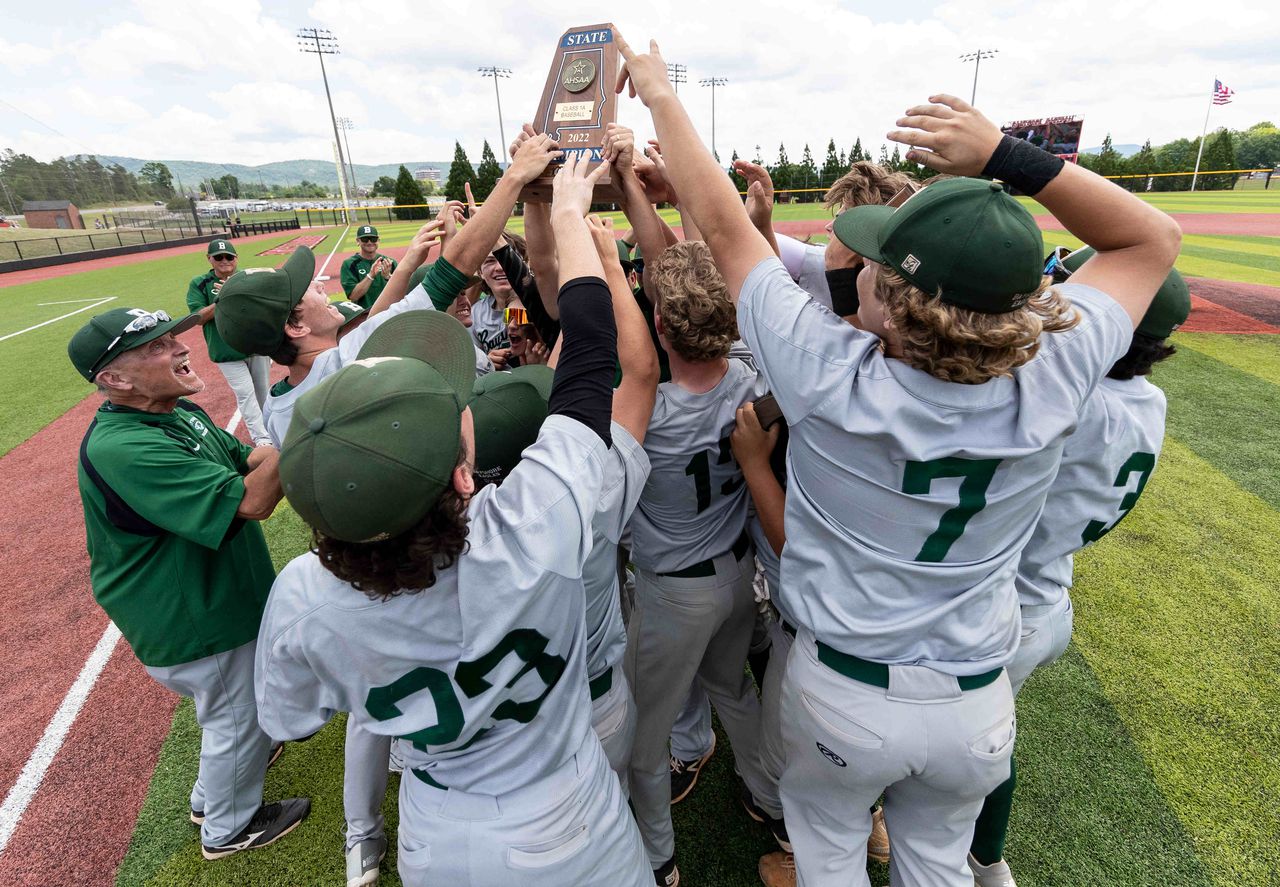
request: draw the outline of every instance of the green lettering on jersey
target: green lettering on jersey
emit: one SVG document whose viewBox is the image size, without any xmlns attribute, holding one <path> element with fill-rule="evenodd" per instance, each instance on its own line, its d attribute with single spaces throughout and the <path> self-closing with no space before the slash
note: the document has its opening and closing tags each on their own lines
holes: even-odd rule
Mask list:
<svg viewBox="0 0 1280 887">
<path fill-rule="evenodd" d="M 1087 545 L 1098 540 L 1117 526 L 1137 503 L 1154 468 L 1156 459 L 1154 454 L 1139 451 L 1133 453 L 1121 466 L 1113 486 L 1124 487 L 1128 485 L 1131 474 L 1139 473 L 1136 489 L 1126 494 L 1121 501 L 1117 518 L 1109 525 L 1105 521 L 1091 520 L 1082 533 L 1082 542 Z"/>
<path fill-rule="evenodd" d="M 421 665 L 388 685 L 371 689 L 367 696 L 365 706 L 370 715 L 381 722 L 403 715 L 396 703 L 424 689 L 429 689 L 436 709 L 437 725 L 405 735 L 404 738 L 426 745 L 438 745 L 453 742 L 460 735 L 464 722 L 461 706 L 449 676 L 441 670 Z"/>
<path fill-rule="evenodd" d="M 700 513 L 710 506 L 711 498 L 711 465 L 708 451 L 701 451 L 692 457 L 685 470 L 685 474 L 694 477 L 697 500 L 697 513 Z M 732 473 L 719 487 L 720 496 L 729 496 L 743 486 L 745 480 L 732 454 L 730 436 L 725 436 L 718 443 L 716 466 L 729 465 Z"/>
<path fill-rule="evenodd" d="M 969 520 L 986 506 L 986 493 L 1001 459 L 966 459 L 958 457 L 945 457 L 927 461 L 907 461 L 904 471 L 902 492 L 913 495 L 928 495 L 933 480 L 940 478 L 958 477 L 964 478 L 959 487 L 959 503 L 943 514 L 938 527 L 925 541 L 915 560 L 923 562 L 942 562 L 956 540 L 960 538 Z"/>
</svg>

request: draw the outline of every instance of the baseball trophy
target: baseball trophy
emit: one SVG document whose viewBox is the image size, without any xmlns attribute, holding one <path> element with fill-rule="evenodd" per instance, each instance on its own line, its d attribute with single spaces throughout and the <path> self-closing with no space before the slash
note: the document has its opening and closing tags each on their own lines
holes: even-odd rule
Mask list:
<svg viewBox="0 0 1280 887">
<path fill-rule="evenodd" d="M 572 152 L 594 165 L 602 161 L 606 125 L 616 120 L 617 98 L 614 92 L 618 68 L 618 52 L 611 22 L 584 27 L 571 28 L 560 38 L 533 124 L 534 129 L 555 139 L 566 157 Z M 545 174 L 524 187 L 520 199 L 541 202 L 551 201 L 552 179 L 557 166 L 550 166 Z M 595 186 L 594 198 L 599 202 L 614 202 L 621 196 L 617 185 L 607 173 Z"/>
</svg>

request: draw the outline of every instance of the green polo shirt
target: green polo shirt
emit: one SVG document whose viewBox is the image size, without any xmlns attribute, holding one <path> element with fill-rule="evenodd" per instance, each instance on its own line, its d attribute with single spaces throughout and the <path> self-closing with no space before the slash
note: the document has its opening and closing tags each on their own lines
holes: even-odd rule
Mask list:
<svg viewBox="0 0 1280 887">
<path fill-rule="evenodd" d="M 377 258 L 384 257 L 381 253 L 376 254 L 374 260 L 366 260 L 357 252 L 345 260 L 341 267 L 340 281 L 345 293 L 349 298 L 355 287 L 366 277 Z M 372 282 L 362 298 L 357 301 L 366 310 L 371 309 L 377 298 L 381 293 L 389 279 L 378 277 Z M 391 263 L 391 271 L 393 274 L 398 264 L 386 256 Z"/>
<path fill-rule="evenodd" d="M 84 512 L 94 598 L 118 627 L 143 665 L 160 667 L 189 662 L 239 647 L 255 639 L 275 571 L 259 523 L 235 517 L 244 495 L 243 475 L 252 449 L 221 429 L 195 404 L 181 400 L 173 412 L 160 415 L 105 403 L 98 411 L 80 446 L 78 480 Z"/>
<path fill-rule="evenodd" d="M 190 311 L 197 312 L 215 301 L 212 289 L 218 278 L 212 269 L 206 273 L 192 279 L 189 285 L 186 298 L 187 305 Z M 210 359 L 215 362 L 229 362 L 245 360 L 248 356 L 228 346 L 217 331 L 215 323 L 211 322 L 202 326 Z"/>
</svg>

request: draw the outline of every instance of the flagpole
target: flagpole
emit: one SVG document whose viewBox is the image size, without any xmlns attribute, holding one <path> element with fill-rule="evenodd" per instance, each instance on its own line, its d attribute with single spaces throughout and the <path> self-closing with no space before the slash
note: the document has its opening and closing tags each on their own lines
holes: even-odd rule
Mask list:
<svg viewBox="0 0 1280 887">
<path fill-rule="evenodd" d="M 1190 190 L 1194 192 L 1204 146 L 1205 137 L 1207 133 L 1207 125 L 1213 104 L 1213 100 L 1216 96 L 1217 82 L 1215 79 L 1215 84 L 1211 92 L 1210 102 L 1206 111 L 1206 115 L 1198 150 L 1196 163 Z"/>
</svg>

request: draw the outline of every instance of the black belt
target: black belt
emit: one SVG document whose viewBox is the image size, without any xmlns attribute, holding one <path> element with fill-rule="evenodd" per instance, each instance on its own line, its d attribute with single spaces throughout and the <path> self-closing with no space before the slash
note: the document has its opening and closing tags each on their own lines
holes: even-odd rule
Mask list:
<svg viewBox="0 0 1280 887">
<path fill-rule="evenodd" d="M 589 680 L 589 686 L 590 698 L 592 702 L 596 701 L 611 690 L 613 682 L 613 668 L 612 666 L 594 679 Z"/>
<path fill-rule="evenodd" d="M 715 558 L 709 558 L 677 571 L 657 574 L 660 576 L 676 578 L 704 578 L 714 576 L 716 572 L 714 562 Z M 730 550 L 736 560 L 741 560 L 749 550 L 751 542 L 745 529 L 735 542 Z"/>
</svg>

